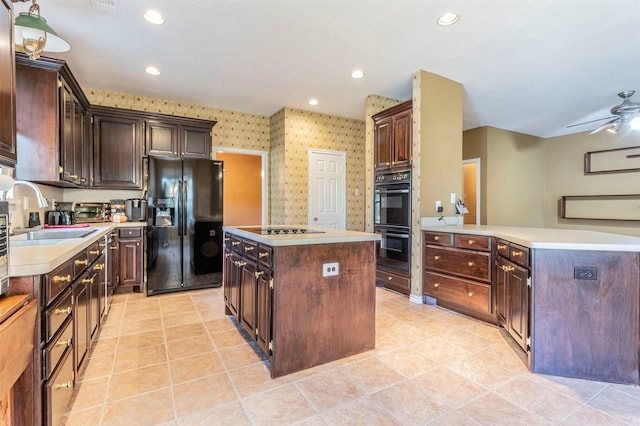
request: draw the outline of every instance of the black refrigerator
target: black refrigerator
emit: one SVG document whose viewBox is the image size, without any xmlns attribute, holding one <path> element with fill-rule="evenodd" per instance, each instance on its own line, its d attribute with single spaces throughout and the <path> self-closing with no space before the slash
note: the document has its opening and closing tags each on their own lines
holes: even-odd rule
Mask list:
<svg viewBox="0 0 640 426">
<path fill-rule="evenodd" d="M 151 295 L 170 292 L 203 288 L 220 287 L 222 283 L 223 246 L 222 240 L 223 204 L 223 161 L 190 159 L 176 160 L 160 158 L 148 158 L 147 205 L 149 210 L 147 236 L 147 294 Z"/>
</svg>

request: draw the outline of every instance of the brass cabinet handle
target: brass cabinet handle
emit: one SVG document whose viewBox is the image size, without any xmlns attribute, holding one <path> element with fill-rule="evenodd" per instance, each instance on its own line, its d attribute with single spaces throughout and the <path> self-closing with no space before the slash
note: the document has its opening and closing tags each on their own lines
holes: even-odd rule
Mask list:
<svg viewBox="0 0 640 426">
<path fill-rule="evenodd" d="M 94 255 L 99 255 L 100 253 L 100 251 L 98 250 L 93 250 L 89 251 L 89 254 Z"/>
<path fill-rule="evenodd" d="M 257 279 L 264 274 L 264 271 L 256 271 L 254 274 L 256 279 Z"/>
<path fill-rule="evenodd" d="M 85 260 L 75 260 L 74 264 L 75 263 L 77 265 L 87 265 L 88 263 L 88 259 L 83 259 Z"/>
<path fill-rule="evenodd" d="M 474 262 L 471 262 L 471 261 L 466 264 L 470 267 L 472 267 L 474 264 Z"/>
<path fill-rule="evenodd" d="M 78 175 L 72 174 L 71 175 L 70 173 L 69 178 L 74 179 L 78 179 Z"/>
<path fill-rule="evenodd" d="M 497 246 L 498 250 L 502 250 L 506 249 L 507 246 L 505 245 L 500 245 L 500 244 Z"/>
<path fill-rule="evenodd" d="M 64 346 L 68 347 L 71 346 L 72 340 L 70 339 L 66 340 L 61 340 L 57 342 L 56 342 L 55 346 Z"/>
<path fill-rule="evenodd" d="M 82 278 L 81 282 L 87 284 L 85 283 L 93 284 L 94 278 L 92 277 L 93 278 L 83 279 Z"/>
<path fill-rule="evenodd" d="M 474 293 L 473 291 L 469 291 L 468 294 L 469 297 L 471 297 L 475 294 Z"/>
<path fill-rule="evenodd" d="M 61 314 L 67 314 L 65 315 L 71 314 L 72 310 L 71 306 L 66 308 L 58 308 L 54 310 L 54 314 L 58 315 Z"/>
<path fill-rule="evenodd" d="M 240 245 L 240 242 L 236 241 L 232 241 L 232 246 L 236 246 Z"/>
<path fill-rule="evenodd" d="M 225 257 L 228 258 L 231 256 L 231 253 L 225 253 Z"/>
<path fill-rule="evenodd" d="M 435 255 L 434 258 L 434 260 L 439 260 L 441 257 L 439 255 Z"/>
<path fill-rule="evenodd" d="M 242 261 L 236 261 L 233 263 L 237 266 L 242 267 L 246 265 L 246 262 Z"/>
<path fill-rule="evenodd" d="M 515 268 L 511 266 L 503 265 L 501 265 L 501 270 L 502 268 L 505 272 L 509 272 L 515 270 Z"/>
<path fill-rule="evenodd" d="M 224 240 L 224 241 L 228 241 L 231 239 L 229 237 L 225 237 Z"/>
<path fill-rule="evenodd" d="M 56 276 L 52 277 L 52 281 L 55 283 L 61 282 L 65 282 L 65 281 L 70 283 L 71 281 L 71 276 L 70 274 L 66 276 Z"/>
<path fill-rule="evenodd" d="M 263 258 L 269 256 L 269 254 L 265 252 L 262 252 L 258 254 L 259 258 Z"/>
<path fill-rule="evenodd" d="M 521 251 L 513 251 L 512 250 L 511 255 L 515 257 L 522 256 L 523 254 L 523 252 Z"/>
<path fill-rule="evenodd" d="M 112 246 L 111 245 L 110 250 L 118 250 L 119 248 L 119 244 L 118 244 L 114 246 Z"/>
<path fill-rule="evenodd" d="M 104 270 L 105 268 L 105 264 L 103 263 L 99 263 L 101 264 L 96 264 L 93 269 L 96 270 Z"/>
<path fill-rule="evenodd" d="M 440 237 L 436 235 L 435 237 L 434 235 L 434 240 L 437 241 L 439 241 Z"/>
<path fill-rule="evenodd" d="M 392 281 L 393 279 L 392 275 L 391 277 L 390 275 L 388 278 L 388 281 Z"/>
<path fill-rule="evenodd" d="M 66 382 L 61 384 L 55 384 L 53 385 L 53 389 L 59 389 L 68 388 L 72 388 L 73 384 L 73 382 L 74 381 L 70 380 Z"/>
<path fill-rule="evenodd" d="M 99 247 L 106 247 L 106 244 L 104 243 L 99 243 L 99 245 L 98 243 Z"/>
<path fill-rule="evenodd" d="M 254 247 L 252 246 L 248 246 L 244 248 L 245 253 L 246 252 L 249 252 L 254 250 Z"/>
<path fill-rule="evenodd" d="M 475 241 L 471 239 L 472 240 L 468 240 L 468 245 L 473 245 Z"/>
<path fill-rule="evenodd" d="M 437 288 L 441 285 L 440 284 L 436 282 L 436 283 L 433 284 L 434 289 L 435 288 Z"/>
</svg>

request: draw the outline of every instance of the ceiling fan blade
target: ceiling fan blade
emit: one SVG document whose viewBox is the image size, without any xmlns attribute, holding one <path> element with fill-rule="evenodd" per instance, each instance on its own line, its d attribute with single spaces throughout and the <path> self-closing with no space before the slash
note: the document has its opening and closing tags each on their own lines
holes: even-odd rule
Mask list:
<svg viewBox="0 0 640 426">
<path fill-rule="evenodd" d="M 589 133 L 590 135 L 593 134 L 597 133 L 601 131 L 609 128 L 613 126 L 616 122 L 620 120 L 620 118 L 616 118 L 600 126 Z"/>
<path fill-rule="evenodd" d="M 611 117 L 606 117 L 598 119 L 588 121 L 580 123 L 569 125 L 566 127 L 569 128 L 579 126 L 592 123 L 594 122 L 616 118 L 613 116 L 609 116 Z"/>
</svg>

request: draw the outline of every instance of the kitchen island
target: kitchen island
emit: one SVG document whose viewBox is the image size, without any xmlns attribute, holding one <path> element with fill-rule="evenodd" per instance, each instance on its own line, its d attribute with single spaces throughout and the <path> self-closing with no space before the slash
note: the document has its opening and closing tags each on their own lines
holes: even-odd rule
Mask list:
<svg viewBox="0 0 640 426">
<path fill-rule="evenodd" d="M 465 301 L 455 300 L 449 295 L 459 288 L 469 292 L 468 301 L 479 293 L 469 288 L 477 282 L 469 278 L 479 266 L 471 261 L 452 266 L 453 272 L 447 271 L 442 262 L 452 262 L 453 254 L 466 261 L 478 252 L 480 239 L 487 242 L 483 247 L 488 257 L 489 291 L 483 315 L 490 316 L 509 333 L 526 354 L 531 372 L 620 383 L 640 384 L 640 238 L 600 232 L 561 229 L 470 225 L 458 226 L 427 226 L 423 224 L 424 244 L 424 295 L 443 299 L 444 305 L 453 300 L 451 307 L 465 309 Z"/>
<path fill-rule="evenodd" d="M 320 228 L 269 226 L 265 227 L 224 227 L 225 257 L 223 271 L 225 313 L 233 316 L 268 359 L 271 377 L 274 378 L 373 349 L 375 345 L 375 250 L 379 235 L 359 232 Z"/>
</svg>

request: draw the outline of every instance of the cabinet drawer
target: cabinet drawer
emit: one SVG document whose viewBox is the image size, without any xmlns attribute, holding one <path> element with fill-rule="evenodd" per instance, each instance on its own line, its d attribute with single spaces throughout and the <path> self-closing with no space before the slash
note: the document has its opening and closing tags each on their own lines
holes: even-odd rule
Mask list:
<svg viewBox="0 0 640 426">
<path fill-rule="evenodd" d="M 65 354 L 60 366 L 49 380 L 44 383 L 44 404 L 45 406 L 44 415 L 48 417 L 42 420 L 44 425 L 56 425 L 63 424 L 62 419 L 67 409 L 73 393 L 74 379 L 74 371 L 72 351 L 68 350 Z"/>
<path fill-rule="evenodd" d="M 45 306 L 52 302 L 64 289 L 70 285 L 74 277 L 73 262 L 70 260 L 61 265 L 53 271 L 44 276 L 44 296 L 43 305 Z"/>
<path fill-rule="evenodd" d="M 73 327 L 73 323 L 70 318 L 61 328 L 60 332 L 52 339 L 43 351 L 43 364 L 44 380 L 48 379 L 51 374 L 55 369 L 67 348 L 71 347 L 72 343 Z"/>
<path fill-rule="evenodd" d="M 242 254 L 242 246 L 243 240 L 240 238 L 233 235 L 229 235 L 230 243 L 230 247 L 232 251 Z"/>
<path fill-rule="evenodd" d="M 99 257 L 102 252 L 102 248 L 100 247 L 99 243 L 101 242 L 97 241 L 87 248 L 88 265 L 89 264 L 90 265 Z"/>
<path fill-rule="evenodd" d="M 430 272 L 425 272 L 424 279 L 424 293 L 437 299 L 467 307 L 474 310 L 486 313 L 491 313 L 491 286 L 488 284 L 483 284 Z"/>
<path fill-rule="evenodd" d="M 432 269 L 457 275 L 478 279 L 489 282 L 491 281 L 490 253 L 451 248 L 435 247 L 426 245 L 424 255 L 424 266 L 428 269 Z"/>
<path fill-rule="evenodd" d="M 88 250 L 83 250 L 82 252 L 73 257 L 72 262 L 73 260 L 73 266 L 74 276 L 73 274 L 74 279 L 80 275 L 88 266 L 90 264 L 89 259 Z"/>
<path fill-rule="evenodd" d="M 530 267 L 529 266 L 529 249 L 525 247 L 512 243 L 510 243 L 509 252 L 509 259 L 515 263 L 526 268 Z"/>
<path fill-rule="evenodd" d="M 425 244 L 439 245 L 444 246 L 452 246 L 453 244 L 452 234 L 450 233 L 439 232 L 425 231 L 423 235 Z"/>
<path fill-rule="evenodd" d="M 510 244 L 510 242 L 505 240 L 499 239 L 498 238 L 496 247 L 497 249 L 497 253 L 501 256 L 506 257 L 504 258 L 509 258 Z"/>
<path fill-rule="evenodd" d="M 251 259 L 255 260 L 257 259 L 258 247 L 258 243 L 250 240 L 244 240 L 243 242 L 242 249 L 243 255 Z"/>
<path fill-rule="evenodd" d="M 410 289 L 411 281 L 410 277 L 407 277 L 399 275 L 382 270 L 376 270 L 376 280 L 377 284 L 383 285 L 385 288 L 389 288 L 393 290 L 397 291 L 406 295 L 410 294 Z"/>
<path fill-rule="evenodd" d="M 57 332 L 60 327 L 67 319 L 71 317 L 72 309 L 72 293 L 71 288 L 68 288 L 58 300 L 43 312 L 43 318 L 44 322 L 43 331 L 43 338 L 44 342 L 48 342 L 51 337 Z"/>
<path fill-rule="evenodd" d="M 492 245 L 491 246 L 492 239 L 491 237 L 474 235 L 462 234 L 454 234 L 454 243 L 455 247 L 464 248 L 475 250 L 486 251 L 490 252 Z"/>
<path fill-rule="evenodd" d="M 126 227 L 128 228 L 119 228 L 118 230 L 118 234 L 120 238 L 138 238 L 142 237 L 142 228 L 138 227 L 130 228 Z"/>
<path fill-rule="evenodd" d="M 258 249 L 258 259 L 261 264 L 271 269 L 273 266 L 273 247 L 259 244 Z"/>
</svg>

